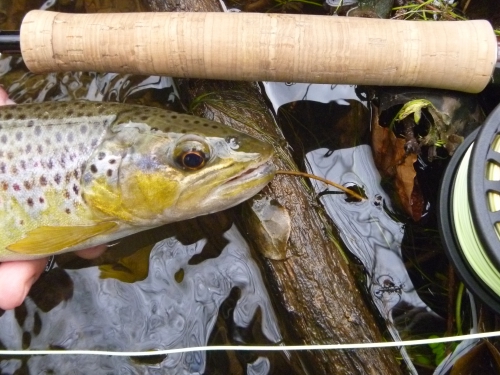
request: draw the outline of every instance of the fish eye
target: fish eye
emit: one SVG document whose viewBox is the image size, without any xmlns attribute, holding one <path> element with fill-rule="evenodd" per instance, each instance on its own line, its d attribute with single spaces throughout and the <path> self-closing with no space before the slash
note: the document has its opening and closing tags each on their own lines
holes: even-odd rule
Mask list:
<svg viewBox="0 0 500 375">
<path fill-rule="evenodd" d="M 191 152 L 186 152 L 180 155 L 177 163 L 186 169 L 190 169 L 193 170 L 201 168 L 204 166 L 206 158 L 204 154 L 198 151 L 189 151 Z"/>
<path fill-rule="evenodd" d="M 210 146 L 200 137 L 191 136 L 190 138 L 183 137 L 176 143 L 174 150 L 174 160 L 179 167 L 186 170 L 198 170 L 202 168 L 210 158 Z"/>
</svg>

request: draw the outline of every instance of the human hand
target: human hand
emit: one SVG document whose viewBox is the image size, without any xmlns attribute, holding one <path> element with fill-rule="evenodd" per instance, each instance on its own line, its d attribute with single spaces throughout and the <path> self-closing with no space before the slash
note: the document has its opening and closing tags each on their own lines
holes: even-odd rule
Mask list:
<svg viewBox="0 0 500 375">
<path fill-rule="evenodd" d="M 34 260 L 5 262 L 0 264 L 0 309 L 9 310 L 21 305 L 35 281 L 40 277 L 46 266 L 49 258 L 43 258 Z M 76 254 L 83 258 L 88 259 L 96 258 L 105 251 L 107 245 L 101 245 L 76 252 Z M 8 96 L 4 89 L 0 87 L 0 106 L 12 104 L 15 104 Z"/>
</svg>

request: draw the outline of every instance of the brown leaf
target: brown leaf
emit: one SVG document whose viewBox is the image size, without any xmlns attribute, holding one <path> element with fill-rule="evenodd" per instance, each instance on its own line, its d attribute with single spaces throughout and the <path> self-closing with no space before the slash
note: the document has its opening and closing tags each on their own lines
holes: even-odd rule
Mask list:
<svg viewBox="0 0 500 375">
<path fill-rule="evenodd" d="M 389 128 L 383 127 L 378 124 L 378 119 L 375 115 L 372 127 L 372 144 L 375 163 L 383 178 L 389 178 L 393 181 L 393 185 L 398 198 L 402 207 L 407 214 L 411 216 L 413 220 L 418 221 L 422 217 L 424 203 L 420 189 L 415 179 L 416 173 L 413 165 L 417 159 L 417 155 L 413 153 L 407 154 L 404 149 L 405 140 L 401 138 L 397 138 Z"/>
<path fill-rule="evenodd" d="M 500 373 L 500 354 L 495 346 L 488 341 L 485 340 L 467 353 L 457 360 L 452 369 L 450 375 L 496 374 Z"/>
</svg>

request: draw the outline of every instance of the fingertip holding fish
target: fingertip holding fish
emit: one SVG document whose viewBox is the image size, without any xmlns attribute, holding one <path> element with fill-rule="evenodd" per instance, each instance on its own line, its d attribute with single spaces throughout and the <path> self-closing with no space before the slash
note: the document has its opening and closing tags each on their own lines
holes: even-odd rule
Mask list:
<svg viewBox="0 0 500 375">
<path fill-rule="evenodd" d="M 31 287 L 43 271 L 47 262 L 47 258 L 43 258 L 24 262 L 5 262 L 0 264 L 0 289 L 3 293 L 0 293 L 0 309 L 9 310 L 21 305 L 28 293 Z"/>
<path fill-rule="evenodd" d="M 9 98 L 7 93 L 1 86 L 0 89 L 0 106 L 7 105 L 11 105 L 15 104 L 15 102 Z"/>
</svg>

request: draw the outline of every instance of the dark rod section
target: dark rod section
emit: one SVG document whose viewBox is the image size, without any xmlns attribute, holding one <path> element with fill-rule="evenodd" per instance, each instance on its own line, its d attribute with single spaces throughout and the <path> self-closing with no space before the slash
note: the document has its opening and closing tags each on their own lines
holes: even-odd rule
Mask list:
<svg viewBox="0 0 500 375">
<path fill-rule="evenodd" d="M 497 66 L 500 62 L 500 36 L 497 36 Z"/>
<path fill-rule="evenodd" d="M 19 31 L 0 31 L 0 53 L 21 53 L 20 46 L 20 40 Z"/>
</svg>

